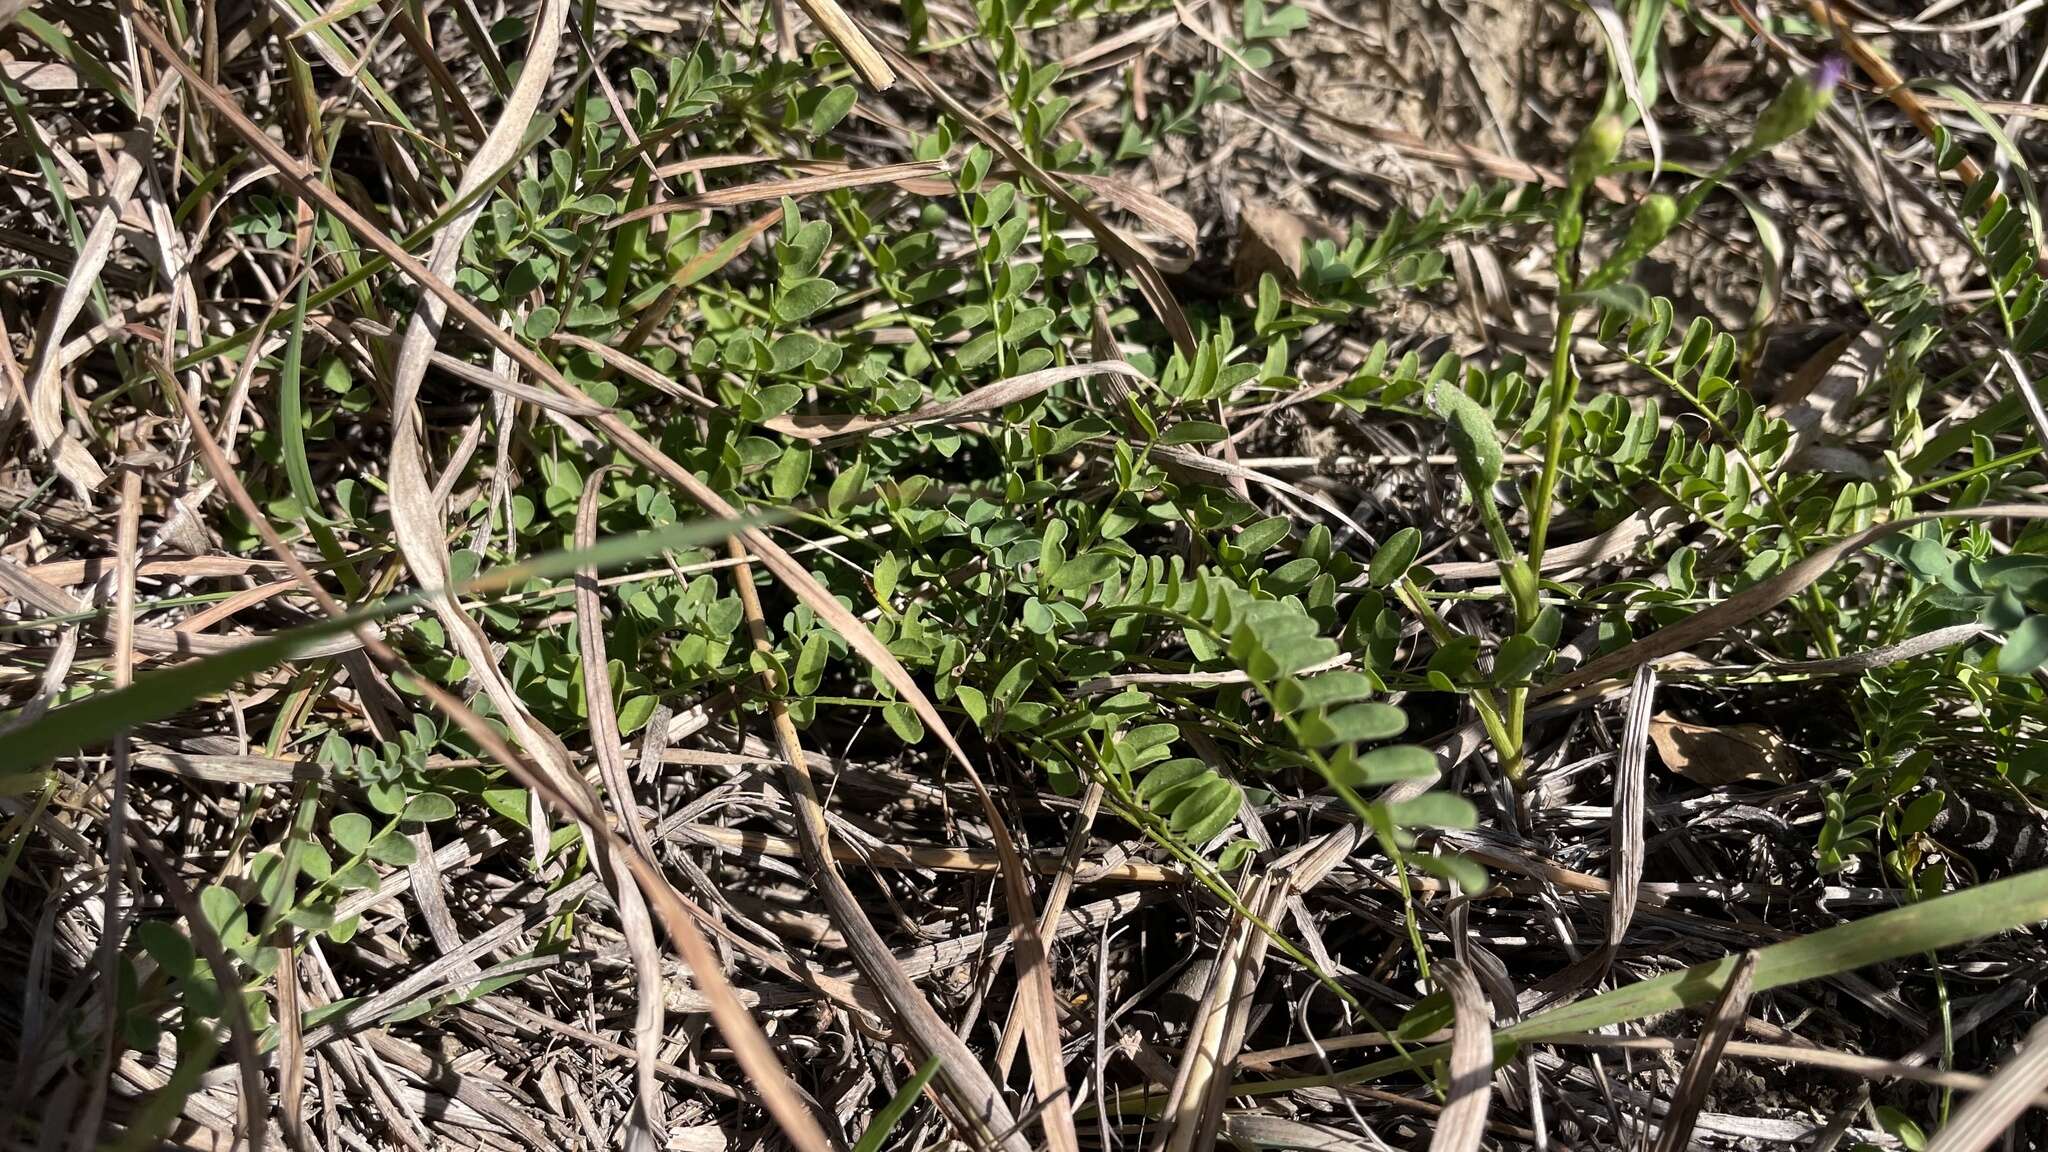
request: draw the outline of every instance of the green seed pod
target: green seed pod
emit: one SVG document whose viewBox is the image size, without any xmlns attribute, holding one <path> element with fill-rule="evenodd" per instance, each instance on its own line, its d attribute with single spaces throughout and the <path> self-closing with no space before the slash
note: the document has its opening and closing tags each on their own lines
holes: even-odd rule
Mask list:
<svg viewBox="0 0 2048 1152">
<path fill-rule="evenodd" d="M 1576 145 L 1569 162 L 1568 179 L 1572 188 L 1581 190 L 1590 185 L 1618 155 L 1625 138 L 1626 126 L 1618 115 L 1608 113 L 1598 117 L 1587 126 Z"/>
</svg>

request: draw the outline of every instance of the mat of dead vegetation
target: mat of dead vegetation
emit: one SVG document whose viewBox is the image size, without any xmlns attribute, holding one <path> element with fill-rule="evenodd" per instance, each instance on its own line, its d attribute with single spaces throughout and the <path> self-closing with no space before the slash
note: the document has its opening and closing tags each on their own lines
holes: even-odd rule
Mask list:
<svg viewBox="0 0 2048 1152">
<path fill-rule="evenodd" d="M 0 1138 L 8 1149 L 921 1149 L 2034 1148 L 2047 1141 L 2048 573 L 2040 145 L 2048 24 L 2038 2 L 1019 0 L 175 2 L 0 4 L 0 1070 Z"/>
</svg>

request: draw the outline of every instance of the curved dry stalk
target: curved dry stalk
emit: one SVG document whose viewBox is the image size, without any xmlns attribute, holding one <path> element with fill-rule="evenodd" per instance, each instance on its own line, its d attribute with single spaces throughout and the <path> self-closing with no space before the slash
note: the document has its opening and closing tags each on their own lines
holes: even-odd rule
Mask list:
<svg viewBox="0 0 2048 1152">
<path fill-rule="evenodd" d="M 814 442 L 922 425 L 949 423 L 990 413 L 1041 394 L 1059 383 L 1099 374 L 1145 379 L 1143 373 L 1123 359 L 1113 359 L 1051 367 L 990 383 L 949 400 L 930 402 L 912 410 L 883 416 L 869 416 L 854 414 L 781 416 L 762 422 L 762 426 L 783 434 Z"/>
<path fill-rule="evenodd" d="M 1039 926 L 1040 936 L 1049 936 L 1056 932 L 1082 863 L 1094 821 L 1103 802 L 1104 788 L 1100 780 L 1091 780 L 1074 823 L 1067 847 L 1055 866 L 1054 881 L 1041 912 Z M 1000 1039 L 995 1065 L 997 1077 L 1007 1079 L 1023 1037 L 1023 1018 L 1013 1011 L 1007 1021 Z M 1177 870 L 1158 869 L 1162 879 L 1169 878 L 1179 880 L 1185 877 Z M 1128 861 L 1120 870 L 1127 876 L 1133 876 Z M 1047 861 L 1042 857 L 1036 862 L 1042 867 Z"/>
<path fill-rule="evenodd" d="M 434 497 L 421 443 L 418 394 L 447 312 L 443 302 L 428 294 L 419 301 L 402 339 L 392 368 L 392 437 L 387 480 L 395 541 L 414 579 L 424 589 L 447 589 L 451 583 L 444 509 Z M 534 33 L 521 74 L 501 114 L 457 184 L 455 201 L 466 204 L 437 235 L 426 265 L 433 275 L 446 281 L 458 268 L 465 239 L 485 208 L 487 197 L 474 194 L 519 151 L 527 125 L 539 106 L 561 43 L 567 0 L 546 0 L 534 21 Z M 568 789 L 583 787 L 558 739 L 535 720 L 504 677 L 480 627 L 461 608 L 452 594 L 440 591 L 428 601 L 452 643 L 525 752 Z M 534 822 L 535 858 L 544 856 L 548 832 L 544 821 Z"/>
<path fill-rule="evenodd" d="M 1699 1040 L 1680 1077 L 1663 1126 L 1654 1147 L 1655 1152 L 1680 1152 L 1689 1146 L 1692 1130 L 1711 1088 L 1712 1081 L 1727 1043 L 1743 1024 L 1752 992 L 1758 953 L 1750 951 L 1743 954 L 1716 1003 Z"/>
<path fill-rule="evenodd" d="M 841 932 L 857 966 L 883 998 L 917 1061 L 939 1059 L 938 1077 L 977 1145 L 993 1145 L 1010 1152 L 1031 1152 L 1031 1147 L 1000 1089 L 958 1035 L 938 1014 L 894 958 L 836 866 L 826 817 L 809 772 L 806 757 L 773 675 L 763 670 L 761 677 L 781 762 L 783 781 L 793 810 L 803 856 L 834 927 Z M 773 648 L 749 564 L 735 565 L 732 578 L 756 652 L 772 653 Z M 744 558 L 744 547 L 736 539 L 727 544 L 737 559 Z"/>
<path fill-rule="evenodd" d="M 1889 1060 L 1830 1049 L 1729 1040 L 1722 1050 L 1725 1058 L 1769 1061 L 1822 1068 L 1874 1080 L 1906 1080 L 1969 1093 L 1980 1093 L 1992 1085 L 1992 1078 L 1980 1074 L 1927 1068 L 1906 1060 Z M 1544 1037 L 1545 1044 L 1630 1049 L 1655 1052 L 1690 1050 L 1697 1045 L 1692 1039 L 1610 1035 L 1590 1033 L 1566 1033 Z M 2037 1094 L 2028 1102 L 2031 1108 L 2048 1110 L 2048 1095 Z"/>
<path fill-rule="evenodd" d="M 1234 914 L 1216 950 L 1202 997 L 1191 1017 L 1187 1038 L 1171 1085 L 1160 1114 L 1162 1132 L 1154 1147 L 1162 1152 L 1188 1152 L 1197 1147 L 1213 1086 L 1228 1084 L 1228 1057 L 1223 1051 L 1231 1005 L 1236 1001 L 1241 981 L 1247 977 L 1246 962 L 1254 940 L 1262 937 L 1245 914 Z M 1264 872 L 1253 879 L 1243 895 L 1244 906 L 1263 910 L 1272 877 Z"/>
<path fill-rule="evenodd" d="M 1969 508 L 1912 515 L 1877 525 L 1816 550 L 1774 576 L 1548 682 L 1532 691 L 1532 698 L 1544 698 L 1600 680 L 1628 674 L 1641 665 L 1675 653 L 1749 621 L 1805 590 L 1844 560 L 1887 537 L 1920 524 L 1947 519 L 1984 520 L 2004 518 L 2048 519 L 2048 504 L 1995 504 Z"/>
<path fill-rule="evenodd" d="M 833 172 L 757 182 L 723 188 L 675 200 L 661 201 L 610 217 L 602 226 L 608 231 L 640 221 L 679 212 L 738 206 L 832 190 L 891 184 L 896 185 L 948 175 L 950 168 L 942 161 L 915 161 L 869 167 L 852 167 Z M 661 169 L 664 174 L 673 174 L 678 170 L 672 166 Z M 949 194 L 952 186 L 949 181 L 944 183 Z"/>
<path fill-rule="evenodd" d="M 644 901 L 636 886 L 620 875 L 625 862 L 608 852 L 608 886 L 613 890 L 636 976 L 638 1001 L 635 1020 L 636 1098 L 630 1145 L 634 1152 L 651 1152 L 663 1144 L 662 1101 L 656 1068 L 664 1027 L 664 998 L 660 954 Z M 652 846 L 634 798 L 623 754 L 609 677 L 601 608 L 594 569 L 577 573 L 575 601 L 592 750 L 613 809 L 637 851 L 652 859 Z M 588 478 L 580 499 L 574 531 L 574 547 L 587 550 L 596 544 L 596 500 L 608 469 L 598 469 Z"/>
<path fill-rule="evenodd" d="M 100 1046 L 103 1075 L 93 1078 L 79 1131 L 81 1138 L 96 1138 L 120 1046 L 120 996 L 117 986 L 121 943 L 127 928 L 122 906 L 125 883 L 131 742 L 125 731 L 115 739 L 105 832 L 101 935 L 97 959 L 103 999 Z M 140 475 L 132 470 L 123 472 L 116 538 L 115 608 L 112 624 L 114 645 L 113 680 L 117 689 L 128 687 L 133 680 L 135 581 L 141 498 Z M 251 1138 L 260 1145 L 260 1135 Z"/>
</svg>

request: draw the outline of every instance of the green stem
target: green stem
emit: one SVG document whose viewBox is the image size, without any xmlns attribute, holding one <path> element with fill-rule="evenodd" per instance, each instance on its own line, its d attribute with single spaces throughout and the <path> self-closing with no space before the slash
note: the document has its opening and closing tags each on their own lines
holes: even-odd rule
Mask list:
<svg viewBox="0 0 2048 1152">
<path fill-rule="evenodd" d="M 1489 690 L 1482 686 L 1469 687 L 1468 696 L 1491 742 L 1502 759 L 1503 767 L 1511 782 L 1519 786 L 1524 773 L 1525 762 L 1518 733 L 1502 720 L 1502 711 Z M 1404 578 L 1393 587 L 1401 601 L 1421 619 L 1434 640 L 1441 646 L 1452 642 L 1456 635 L 1434 610 L 1421 590 L 1412 579 Z M 1519 729 L 1519 715 L 1517 711 L 1515 728 Z"/>
<path fill-rule="evenodd" d="M 1561 303 L 1553 341 L 1549 404 L 1545 426 L 1544 456 L 1538 482 L 1531 499 L 1531 529 L 1526 561 L 1532 571 L 1540 571 L 1545 548 L 1563 452 L 1563 443 L 1570 410 L 1574 403 L 1577 383 L 1570 366 L 1570 345 L 1574 334 L 1575 308 Z M 1570 291 L 1568 282 L 1560 282 L 1560 292 L 1567 295 Z"/>
</svg>

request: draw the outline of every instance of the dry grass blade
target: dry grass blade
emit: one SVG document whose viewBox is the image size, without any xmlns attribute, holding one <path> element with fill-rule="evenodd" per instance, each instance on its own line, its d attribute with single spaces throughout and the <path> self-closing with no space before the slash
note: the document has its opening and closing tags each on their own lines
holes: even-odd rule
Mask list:
<svg viewBox="0 0 2048 1152">
<path fill-rule="evenodd" d="M 1451 998 L 1453 1011 L 1453 1034 L 1448 1064 L 1449 1082 L 1444 1105 L 1430 1143 L 1431 1152 L 1475 1152 L 1485 1133 L 1492 1088 L 1493 1045 L 1489 1004 L 1474 975 L 1463 965 L 1453 960 L 1439 961 L 1432 969 Z"/>
<path fill-rule="evenodd" d="M 0 556 L 0 591 L 17 598 L 52 616 L 63 617 L 97 617 L 90 607 L 70 594 L 50 585 L 4 556 Z M 152 655 L 201 656 L 221 653 L 256 640 L 205 635 L 190 631 L 131 624 L 131 643 L 136 651 Z M 301 657 L 307 659 L 333 655 L 354 649 L 359 643 L 350 637 L 336 637 L 311 644 L 301 650 Z M 114 627 L 111 618 L 99 618 L 100 630 L 111 637 Z"/>
<path fill-rule="evenodd" d="M 1256 1112 L 1229 1113 L 1223 1118 L 1222 1131 L 1234 1147 L 1252 1149 L 1286 1149 L 1304 1152 L 1355 1152 L 1361 1145 L 1356 1133 L 1331 1125 L 1319 1125 Z"/>
<path fill-rule="evenodd" d="M 689 401 L 701 408 L 709 410 L 718 407 L 714 402 L 664 375 L 649 365 L 618 349 L 599 341 L 568 333 L 558 333 L 552 338 L 558 343 L 588 351 L 597 356 L 607 367 L 620 372 L 669 396 Z"/>
<path fill-rule="evenodd" d="M 712 191 L 678 200 L 657 202 L 610 218 L 604 227 L 613 229 L 643 220 L 684 211 L 731 207 L 833 190 L 903 183 L 946 175 L 950 170 L 945 163 L 920 161 L 863 168 L 853 168 L 833 173 L 751 183 Z"/>
<path fill-rule="evenodd" d="M 1610 954 L 1622 944 L 1633 916 L 1644 864 L 1646 807 L 1645 797 L 1647 752 L 1657 684 L 1654 666 L 1646 665 L 1638 669 L 1628 696 L 1623 732 L 1619 748 L 1610 831 L 1610 880 L 1612 895 L 1609 908 L 1605 945 Z"/>
<path fill-rule="evenodd" d="M 991 383 L 955 398 L 925 405 L 905 412 L 882 416 L 840 415 L 836 416 L 814 415 L 782 416 L 763 422 L 764 427 L 799 438 L 815 441 L 922 425 L 949 423 L 998 411 L 1009 405 L 1028 400 L 1063 382 L 1099 374 L 1145 379 L 1143 372 L 1121 359 L 1047 368 Z"/>
<path fill-rule="evenodd" d="M 1725 1058 L 1770 1061 L 1822 1068 L 1878 1080 L 1902 1079 L 1970 1093 L 1983 1092 L 1993 1080 L 1977 1074 L 1927 1068 L 1913 1063 L 1869 1057 L 1829 1049 L 1730 1040 L 1722 1049 Z M 1697 1045 L 1695 1040 L 1577 1033 L 1546 1036 L 1545 1043 L 1653 1051 L 1688 1051 Z M 2048 1094 L 2035 1095 L 2028 1106 L 2048 1111 Z"/>
<path fill-rule="evenodd" d="M 1773 661 L 1757 665 L 1713 666 L 1684 670 L 1687 676 L 1724 679 L 1746 676 L 1773 676 L 1796 675 L 1815 676 L 1857 673 L 1911 660 L 1972 642 L 1989 634 L 1990 630 L 1981 623 L 1972 622 L 1938 628 L 1897 643 L 1845 654 L 1838 657 L 1799 661 Z"/>
<path fill-rule="evenodd" d="M 1100 781 L 1090 781 L 1071 831 L 1066 852 L 1058 863 L 1056 877 L 1041 911 L 1039 930 L 1041 937 L 1048 937 L 1056 931 L 1074 884 L 1094 822 L 1102 803 L 1104 788 Z M 1023 1037 L 1023 1016 L 1012 1010 L 1001 1038 L 995 1063 L 997 1078 L 1006 1080 Z M 1128 861 L 1121 869 L 1111 869 L 1109 873 L 1130 869 Z"/>
<path fill-rule="evenodd" d="M 1784 570 L 1713 605 L 1547 683 L 1532 693 L 1539 698 L 1631 672 L 1636 668 L 1746 623 L 1808 588 L 1839 563 L 1884 538 L 1914 526 L 1945 519 L 1987 520 L 2003 518 L 2048 519 L 2048 506 L 2031 504 L 1995 504 L 1963 509 L 1914 515 L 1877 525 L 1816 550 Z"/>
<path fill-rule="evenodd" d="M 130 897 L 126 889 L 126 866 L 130 793 L 130 737 L 125 732 L 115 739 L 105 828 L 101 931 L 97 958 L 102 1012 L 100 1044 L 101 1074 L 93 1080 L 80 1130 L 85 1135 L 97 1134 L 119 1048 L 121 998 L 118 989 L 122 941 L 128 929 L 124 908 Z M 114 659 L 113 678 L 117 688 L 129 686 L 133 678 L 135 587 L 141 494 L 140 474 L 131 470 L 122 473 L 121 500 L 116 535 L 115 607 L 113 621 Z"/>
<path fill-rule="evenodd" d="M 303 1014 L 296 942 L 288 938 L 285 946 L 278 949 L 278 964 L 275 975 L 276 985 L 278 1040 L 277 1052 L 279 1119 L 282 1135 L 295 1152 L 314 1152 L 316 1147 L 306 1127 L 304 1113 L 304 1097 L 307 1073 L 303 1037 Z"/>
<path fill-rule="evenodd" d="M 432 367 L 466 382 L 475 384 L 510 398 L 573 417 L 587 417 L 599 415 L 608 411 L 607 407 L 585 397 L 566 396 L 527 384 L 499 374 L 451 355 L 436 351 L 429 357 Z M 368 321 L 357 321 L 350 326 L 359 331 L 376 336 L 387 336 L 391 333 L 383 325 Z"/>
<path fill-rule="evenodd" d="M 862 28 L 849 16 L 836 0 L 798 0 L 799 4 L 847 59 L 870 89 L 879 92 L 892 86 L 897 78 L 888 63 L 880 56 Z"/>
<path fill-rule="evenodd" d="M 792 806 L 806 863 L 831 920 L 844 937 L 858 967 L 880 993 L 918 1061 L 939 1060 L 938 1075 L 958 1115 L 978 1144 L 999 1146 L 1009 1152 L 1029 1152 L 1030 1146 L 995 1082 L 900 967 L 837 868 L 830 845 L 830 832 L 797 734 L 772 673 L 761 672 L 788 798 Z M 772 655 L 773 648 L 749 564 L 739 563 L 731 570 L 756 651 Z M 746 560 L 743 545 L 733 540 L 729 545 L 736 560 Z"/>
<path fill-rule="evenodd" d="M 1689 1146 L 1693 1127 L 1707 1099 L 1725 1045 L 1742 1026 L 1750 1000 L 1758 955 L 1754 951 L 1743 954 L 1721 993 L 1680 1078 L 1653 1152 L 1680 1152 Z"/>
<path fill-rule="evenodd" d="M 444 507 L 428 474 L 422 443 L 422 417 L 417 396 L 445 318 L 446 305 L 431 294 L 421 298 L 404 333 L 392 370 L 393 420 L 388 475 L 393 531 L 400 551 L 416 582 L 425 589 L 446 590 L 452 583 Z M 525 66 L 497 121 L 462 176 L 455 193 L 455 202 L 466 204 L 437 235 L 426 265 L 431 275 L 443 281 L 455 275 L 465 241 L 485 206 L 485 198 L 476 194 L 522 147 L 526 126 L 539 107 L 561 43 L 567 0 L 547 0 L 536 14 Z M 484 633 L 451 594 L 441 590 L 429 601 L 447 636 L 528 756 L 570 790 L 583 785 L 571 770 L 561 741 L 537 722 L 507 681 Z M 545 820 L 533 820 L 535 859 L 545 858 L 548 832 Z"/>
<path fill-rule="evenodd" d="M 1223 1113 L 1230 1094 L 1230 1073 L 1244 1044 L 1272 937 L 1262 925 L 1278 924 L 1290 902 L 1298 906 L 1297 892 L 1314 886 L 1344 852 L 1340 845 L 1349 845 L 1348 830 L 1325 837 L 1290 854 L 1269 871 L 1257 903 L 1250 905 L 1253 915 L 1245 924 L 1246 939 L 1240 954 L 1232 994 L 1222 1007 L 1223 1027 L 1203 1105 L 1194 1147 L 1206 1151 L 1214 1148 L 1223 1128 Z"/>
<path fill-rule="evenodd" d="M 274 562 L 222 556 L 196 556 L 192 557 L 162 557 L 140 560 L 135 571 L 138 577 L 235 577 L 282 571 Z M 29 565 L 23 570 L 37 580 L 56 588 L 99 582 L 110 569 L 106 558 L 86 558 Z"/>
<path fill-rule="evenodd" d="M 1236 913 L 1218 945 L 1203 994 L 1193 1014 L 1174 1079 L 1161 1112 L 1162 1131 L 1155 1147 L 1164 1152 L 1185 1152 L 1198 1147 L 1212 1086 L 1227 1079 L 1223 1049 L 1230 1011 L 1240 980 L 1246 978 L 1246 962 L 1253 938 L 1260 935 L 1248 917 Z M 1271 878 L 1260 874 L 1245 894 L 1246 907 L 1262 907 Z"/>
<path fill-rule="evenodd" d="M 2042 1021 L 2029 1030 L 2022 1052 L 2004 1065 L 1985 1088 L 1974 1096 L 1935 1136 L 1926 1152 L 1981 1152 L 2009 1130 L 2025 1109 L 2034 1104 L 2048 1087 L 2048 1021 Z"/>
<path fill-rule="evenodd" d="M 2020 397 L 2034 427 L 2038 442 L 2044 451 L 2048 451 L 2048 409 L 2045 409 L 2025 367 L 2009 348 L 2001 347 L 1995 351 L 2011 382 L 2012 389 Z"/>
<path fill-rule="evenodd" d="M 663 1146 L 662 1096 L 656 1068 L 665 1027 L 663 976 L 659 949 L 642 895 L 625 870 L 625 862 L 615 854 L 608 854 L 607 883 L 613 894 L 633 964 L 637 988 L 635 1029 L 636 1097 L 628 1146 L 634 1152 L 650 1152 Z M 608 799 L 637 852 L 653 860 L 653 847 L 635 802 L 622 748 L 611 685 L 595 571 L 587 569 L 577 574 L 575 599 L 587 715 L 590 724 L 593 756 L 597 759 Z M 575 547 L 586 550 L 596 545 L 596 499 L 609 472 L 600 468 L 587 479 L 579 503 L 574 532 Z"/>
<path fill-rule="evenodd" d="M 832 850 L 833 859 L 875 867 L 996 873 L 1004 866 L 998 854 L 988 851 L 934 845 L 890 844 L 859 848 L 834 842 Z M 1028 861 L 1040 873 L 1064 876 L 1075 870 L 1085 871 L 1090 883 L 1180 884 L 1188 878 L 1181 870 L 1144 861 L 1126 860 L 1094 868 L 1069 867 L 1070 856 L 1037 855 Z M 791 858 L 802 857 L 801 845 L 790 839 L 765 833 L 707 824 L 688 823 L 677 826 L 677 834 L 735 851 Z M 1052 910 L 1055 901 L 1049 896 L 1046 907 Z M 1085 835 L 1075 838 L 1085 846 Z M 1084 801 L 1083 824 L 1088 809 Z"/>
<path fill-rule="evenodd" d="M 1074 173 L 1066 175 L 1076 183 L 1086 187 L 1111 204 L 1171 237 L 1187 254 L 1177 264 L 1186 264 L 1200 249 L 1199 227 L 1191 215 L 1162 197 L 1132 182 L 1107 176 Z"/>
<path fill-rule="evenodd" d="M 1807 0 L 1807 9 L 1822 30 L 1832 34 L 1847 54 L 1870 79 L 1876 88 L 1897 106 L 1923 135 L 1931 141 L 1945 135 L 1945 129 L 1893 64 L 1853 30 L 1837 11 L 1831 0 Z M 1967 185 L 1974 185 L 1982 178 L 1983 170 L 1974 159 L 1965 156 L 1955 168 L 1956 175 Z"/>
<path fill-rule="evenodd" d="M 574 581 L 579 644 L 585 670 L 586 709 L 591 729 L 592 752 L 611 805 L 630 839 L 644 854 L 652 856 L 654 848 L 635 800 L 622 744 L 608 670 L 609 663 L 604 635 L 604 618 L 595 569 L 579 570 Z M 599 468 L 586 479 L 578 504 L 573 536 L 574 548 L 587 551 L 596 545 L 598 498 L 611 470 Z"/>
<path fill-rule="evenodd" d="M 1659 534 L 1677 519 L 1675 510 L 1665 511 L 1640 511 L 1632 513 L 1597 535 L 1580 541 L 1545 549 L 1541 562 L 1541 570 L 1546 573 L 1597 566 L 1633 552 L 1645 541 Z M 1497 561 L 1453 561 L 1426 565 L 1439 579 L 1498 579 L 1500 569 Z"/>
<path fill-rule="evenodd" d="M 102 208 L 74 259 L 62 292 L 47 306 L 39 331 L 35 358 L 26 377 L 27 421 L 35 440 L 83 501 L 107 478 L 104 469 L 79 441 L 65 433 L 61 411 L 61 354 L 65 334 L 84 307 L 118 237 L 118 224 L 143 175 L 142 157 L 148 155 L 148 138 L 133 132 L 116 155 L 107 188 L 107 204 Z M 151 97 L 150 108 L 155 109 L 175 90 L 175 81 L 167 79 Z"/>
</svg>

